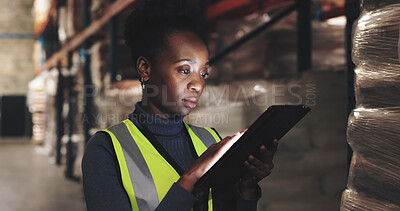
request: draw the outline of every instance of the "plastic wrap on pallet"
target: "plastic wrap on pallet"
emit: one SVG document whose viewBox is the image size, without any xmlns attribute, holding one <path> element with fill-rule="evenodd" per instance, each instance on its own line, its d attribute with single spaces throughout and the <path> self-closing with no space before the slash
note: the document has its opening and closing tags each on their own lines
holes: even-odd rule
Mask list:
<svg viewBox="0 0 400 211">
<path fill-rule="evenodd" d="M 396 162 L 388 162 L 384 157 L 380 157 L 375 155 L 370 156 L 368 155 L 363 155 L 358 153 L 354 153 L 351 164 L 349 173 L 348 184 L 348 188 L 364 194 L 376 199 L 387 201 L 400 206 L 400 192 L 398 191 L 400 188 L 400 166 L 398 166 Z"/>
<path fill-rule="evenodd" d="M 399 95 L 400 91 L 400 82 L 398 78 L 400 77 L 400 70 L 397 75 L 389 73 L 383 73 L 376 71 L 371 71 L 367 70 L 367 67 L 361 66 L 355 69 L 355 83 L 356 101 L 358 106 L 374 108 L 385 107 L 389 107 L 396 106 L 400 105 L 400 99 Z M 379 78 L 379 80 L 376 79 Z"/>
<path fill-rule="evenodd" d="M 341 210 L 400 210 L 400 169 L 399 165 L 400 161 L 400 131 L 400 64 L 399 60 L 400 52 L 399 35 L 400 13 L 400 2 L 389 0 L 382 1 L 374 0 L 363 0 L 361 4 L 363 12 L 355 26 L 353 37 L 353 49 L 352 60 L 356 64 L 355 75 L 356 110 L 355 108 L 349 117 L 347 133 L 348 141 L 354 152 L 349 173 L 348 190 L 344 191 L 342 198 Z"/>
<path fill-rule="evenodd" d="M 389 160 L 393 160 L 400 164 L 400 153 L 399 155 L 400 147 L 400 107 L 390 107 L 392 108 L 378 109 L 372 109 L 358 108 L 354 110 L 349 117 L 347 133 L 348 141 L 354 151 L 364 154 L 369 154 L 373 153 L 381 156 Z"/>
<path fill-rule="evenodd" d="M 379 9 L 386 6 L 398 3 L 400 2 L 397 0 L 361 0 L 361 5 L 363 9 L 363 10 L 367 11 L 371 11 Z"/>
<path fill-rule="evenodd" d="M 395 64 L 399 65 L 398 55 L 396 55 L 399 36 L 400 2 L 399 4 L 395 4 L 373 11 L 364 12 L 360 17 L 357 23 L 357 26 L 354 31 L 353 44 L 353 62 L 357 65 L 363 64 L 365 65 L 369 65 L 371 71 L 386 72 L 397 71 L 394 67 L 388 70 L 382 69 L 382 65 Z"/>
<path fill-rule="evenodd" d="M 386 202 L 374 199 L 358 193 L 356 191 L 352 190 L 345 190 L 342 195 L 341 207 L 340 211 L 360 211 L 358 210 L 367 211 L 371 211 L 396 210 L 400 210 L 400 206 Z"/>
<path fill-rule="evenodd" d="M 353 43 L 353 62 L 357 65 L 355 86 L 356 90 L 356 100 L 358 106 L 369 107 L 387 107 L 400 105 L 400 99 L 397 93 L 400 93 L 400 66 L 398 54 L 400 8 L 400 4 L 394 4 L 372 11 L 366 11 L 361 15 L 354 32 Z"/>
</svg>

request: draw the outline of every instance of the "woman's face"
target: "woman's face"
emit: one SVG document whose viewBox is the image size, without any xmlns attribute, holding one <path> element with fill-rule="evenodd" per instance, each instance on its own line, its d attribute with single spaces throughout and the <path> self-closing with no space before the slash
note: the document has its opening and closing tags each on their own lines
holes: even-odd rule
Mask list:
<svg viewBox="0 0 400 211">
<path fill-rule="evenodd" d="M 142 105 L 146 111 L 154 114 L 159 115 L 163 118 L 169 118 L 176 115 L 181 116 L 187 115 L 191 110 L 195 108 L 198 101 L 202 93 L 205 83 L 205 78 L 208 74 L 208 66 L 209 57 L 207 48 L 199 36 L 192 32 L 186 31 L 172 32 L 168 37 L 168 41 L 169 49 L 163 51 L 158 54 L 157 59 L 150 64 L 149 80 L 146 84 L 147 94 L 143 97 Z"/>
</svg>

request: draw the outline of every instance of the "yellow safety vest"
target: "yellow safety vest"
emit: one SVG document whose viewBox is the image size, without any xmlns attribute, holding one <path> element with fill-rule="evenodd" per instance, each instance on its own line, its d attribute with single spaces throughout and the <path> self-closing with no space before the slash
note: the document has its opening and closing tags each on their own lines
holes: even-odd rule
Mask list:
<svg viewBox="0 0 400 211">
<path fill-rule="evenodd" d="M 127 119 L 120 123 L 104 130 L 111 136 L 112 141 L 121 172 L 122 182 L 131 202 L 132 210 L 154 210 L 158 205 L 171 187 L 180 177 L 177 172 L 156 149 L 151 143 L 140 131 L 131 120 Z M 193 143 L 197 155 L 199 156 L 212 144 L 220 141 L 219 137 L 213 129 L 205 127 L 206 128 L 197 127 L 185 124 L 187 130 Z M 211 188 L 208 203 L 209 210 L 213 210 L 211 192 Z"/>
</svg>

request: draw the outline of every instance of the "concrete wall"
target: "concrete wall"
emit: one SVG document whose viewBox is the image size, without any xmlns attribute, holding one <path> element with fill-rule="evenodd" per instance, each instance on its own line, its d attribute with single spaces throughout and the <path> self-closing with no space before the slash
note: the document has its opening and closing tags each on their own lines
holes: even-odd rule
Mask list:
<svg viewBox="0 0 400 211">
<path fill-rule="evenodd" d="M 28 88 L 28 82 L 32 79 L 34 74 L 32 57 L 34 40 L 32 35 L 33 31 L 33 23 L 32 10 L 33 0 L 16 0 L 10 1 L 2 0 L 0 3 L 0 81 L 0 95 L 25 95 Z"/>
</svg>

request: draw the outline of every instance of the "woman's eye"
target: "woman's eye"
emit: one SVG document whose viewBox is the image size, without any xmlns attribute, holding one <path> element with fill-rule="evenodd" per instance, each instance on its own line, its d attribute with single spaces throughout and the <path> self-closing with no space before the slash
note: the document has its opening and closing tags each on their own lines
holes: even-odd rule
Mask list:
<svg viewBox="0 0 400 211">
<path fill-rule="evenodd" d="M 189 74 L 190 72 L 190 70 L 184 69 L 179 69 L 180 72 L 184 74 Z"/>
<path fill-rule="evenodd" d="M 210 74 L 207 72 L 203 73 L 201 73 L 201 77 L 204 78 L 205 78 Z"/>
</svg>

